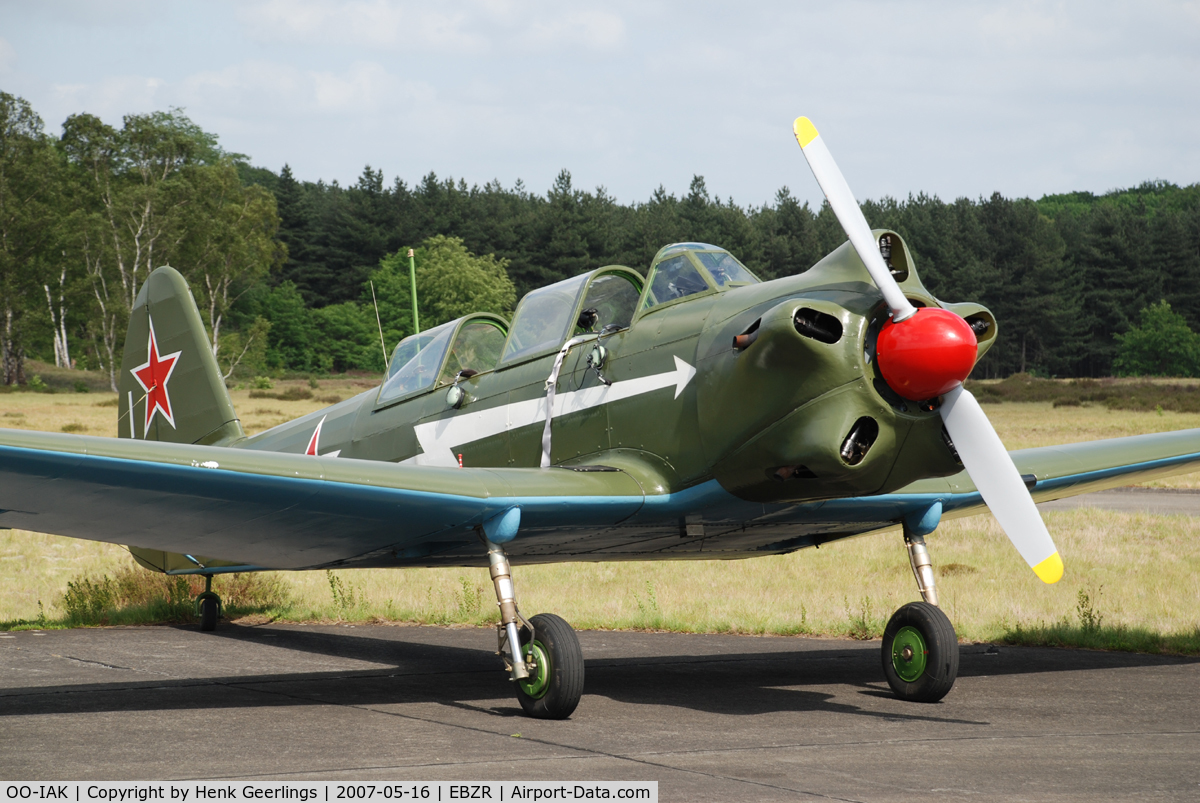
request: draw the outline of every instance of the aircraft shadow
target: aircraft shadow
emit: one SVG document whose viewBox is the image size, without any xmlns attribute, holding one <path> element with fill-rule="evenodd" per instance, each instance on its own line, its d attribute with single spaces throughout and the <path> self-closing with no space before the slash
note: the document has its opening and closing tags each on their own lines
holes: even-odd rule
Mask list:
<svg viewBox="0 0 1200 803">
<path fill-rule="evenodd" d="M 488 649 L 477 649 L 371 637 L 369 626 L 356 633 L 271 628 L 273 646 L 327 656 L 393 664 L 400 658 L 435 661 L 442 668 L 461 660 L 465 671 L 491 670 L 498 661 L 492 653 L 494 640 L 491 630 L 481 641 Z M 980 644 L 960 645 L 961 663 L 959 677 L 1074 671 L 1200 663 L 1200 656 L 1175 656 L 1076 649 L 1024 647 Z M 857 682 L 856 670 L 865 683 L 883 683 L 880 666 L 879 640 L 846 648 L 809 648 L 786 652 L 749 652 L 737 654 L 703 654 L 640 656 L 628 658 L 602 658 L 588 661 L 589 671 L 611 664 L 622 666 L 733 663 L 756 661 L 805 667 L 804 682 L 819 683 Z M 253 626 L 223 625 L 212 635 L 260 644 L 261 628 Z"/>
<path fill-rule="evenodd" d="M 432 703 L 505 717 L 522 715 L 497 660 L 488 650 L 316 630 L 279 629 L 263 630 L 226 624 L 214 634 L 219 638 L 258 643 L 306 653 L 383 664 L 379 668 L 340 671 L 288 672 L 285 663 L 278 672 L 210 677 L 188 677 L 0 689 L 0 717 L 47 714 L 334 705 L 374 706 Z M 939 716 L 939 706 L 902 706 L 904 711 L 872 711 L 832 699 L 833 695 L 811 687 L 851 684 L 864 695 L 891 698 L 881 673 L 878 649 L 821 647 L 789 651 L 600 658 L 588 662 L 586 694 L 638 706 L 670 706 L 721 715 L 750 716 L 781 712 L 824 712 L 905 720 L 987 724 Z M 963 645 L 960 677 L 1089 670 L 1199 662 L 1200 659 L 1068 650 L 1035 649 Z"/>
</svg>

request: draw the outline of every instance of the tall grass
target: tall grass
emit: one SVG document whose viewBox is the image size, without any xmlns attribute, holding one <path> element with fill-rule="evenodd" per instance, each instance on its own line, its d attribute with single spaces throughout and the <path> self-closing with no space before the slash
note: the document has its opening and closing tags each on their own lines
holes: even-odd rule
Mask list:
<svg viewBox="0 0 1200 803">
<path fill-rule="evenodd" d="M 1184 516 L 1152 516 L 1082 509 L 1048 514 L 1047 521 L 1066 563 L 1066 577 L 1054 586 L 1043 585 L 1025 565 L 989 515 L 945 522 L 928 540 L 937 573 L 940 602 L 964 640 L 1200 654 L 1197 614 L 1200 604 L 1200 521 Z M 894 609 L 918 597 L 899 531 L 890 531 L 785 555 L 738 561 L 575 563 L 515 567 L 519 605 L 526 615 L 549 610 L 586 629 L 632 629 L 784 635 L 808 634 L 877 639 Z M 447 568 L 285 573 L 217 577 L 214 585 L 225 600 L 227 616 L 250 621 L 396 622 L 481 626 L 497 622 L 497 609 L 486 569 Z M 177 578 L 167 578 L 133 567 L 104 569 L 68 576 L 58 597 L 47 597 L 40 611 L 34 599 L 0 628 L 191 620 L 191 597 L 201 589 L 199 578 L 191 578 L 185 595 Z M 10 573 L 4 582 L 19 583 L 22 576 Z"/>
<path fill-rule="evenodd" d="M 204 579 L 196 576 L 170 576 L 154 573 L 135 565 L 124 565 L 110 575 L 83 574 L 67 581 L 65 590 L 56 601 L 62 615 L 50 620 L 39 600 L 39 615 L 34 619 L 3 623 L 13 629 L 156 623 L 185 623 L 197 621 L 195 599 L 205 588 Z M 287 609 L 289 592 L 286 580 L 275 574 L 232 574 L 215 576 L 212 587 L 221 596 L 226 615 L 235 617 Z"/>
<path fill-rule="evenodd" d="M 1033 646 L 1082 647 L 1096 649 L 1155 653 L 1200 654 L 1200 625 L 1188 630 L 1165 634 L 1143 627 L 1122 624 L 1104 626 L 1104 614 L 1098 609 L 1101 587 L 1090 592 L 1080 587 L 1078 592 L 1074 619 L 1065 615 L 1055 622 L 1030 625 L 1015 624 L 998 639 L 1006 643 Z"/>
<path fill-rule="evenodd" d="M 1015 374 L 1001 381 L 968 382 L 968 387 L 981 403 L 1020 402 L 1049 402 L 1054 407 L 1082 406 L 1088 404 L 1100 406 L 1113 410 L 1131 411 L 1200 413 L 1200 384 L 1177 380 L 1120 379 L 1114 378 L 1057 380 L 1040 378 L 1027 374 Z"/>
</svg>

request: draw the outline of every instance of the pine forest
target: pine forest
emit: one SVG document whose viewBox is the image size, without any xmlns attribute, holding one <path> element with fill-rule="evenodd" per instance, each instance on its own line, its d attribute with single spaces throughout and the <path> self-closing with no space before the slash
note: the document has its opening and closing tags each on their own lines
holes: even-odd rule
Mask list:
<svg viewBox="0 0 1200 803">
<path fill-rule="evenodd" d="M 510 315 L 520 297 L 531 289 L 607 264 L 625 264 L 644 273 L 658 248 L 675 241 L 700 241 L 724 246 L 763 280 L 803 272 L 846 240 L 828 205 L 813 209 L 782 186 L 770 203 L 755 207 L 711 195 L 700 175 L 681 197 L 660 188 L 643 202 L 621 204 L 603 188 L 580 189 L 565 168 L 545 193 L 494 181 L 481 185 L 429 172 L 413 186 L 367 166 L 354 184 L 299 181 L 287 164 L 278 172 L 254 165 L 252 157 L 223 151 L 216 136 L 195 125 L 181 110 L 127 116 L 118 129 L 89 114 L 72 115 L 54 135 L 25 100 L 0 92 L 0 355 L 4 386 L 27 384 L 29 360 L 113 373 L 120 362 L 128 313 L 149 270 L 170 263 L 188 278 L 227 382 L 259 376 L 383 370 L 375 302 L 388 349 L 412 332 L 408 251 L 413 249 L 423 329 L 479 309 Z M 999 341 L 976 368 L 974 378 L 1003 378 L 1019 372 L 1043 376 L 1200 375 L 1200 183 L 1184 187 L 1157 179 L 1129 189 L 1028 198 L 985 197 L 947 201 L 922 193 L 861 203 L 870 225 L 896 231 L 906 240 L 925 285 L 942 300 L 983 302 L 999 320 Z"/>
</svg>

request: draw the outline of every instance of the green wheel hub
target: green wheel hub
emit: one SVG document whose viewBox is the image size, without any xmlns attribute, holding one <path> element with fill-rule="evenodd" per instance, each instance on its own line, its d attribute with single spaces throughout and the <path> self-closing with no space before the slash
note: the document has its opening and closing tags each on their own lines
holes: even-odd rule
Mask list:
<svg viewBox="0 0 1200 803">
<path fill-rule="evenodd" d="M 531 699 L 540 699 L 549 691 L 551 670 L 547 653 L 540 641 L 535 640 L 524 646 L 523 652 L 527 659 L 532 658 L 536 665 L 534 672 L 528 678 L 517 681 L 523 693 Z"/>
<path fill-rule="evenodd" d="M 920 631 L 911 626 L 904 626 L 897 632 L 892 645 L 892 664 L 898 676 L 904 681 L 909 683 L 917 681 L 924 673 L 927 665 L 928 655 L 928 649 L 924 638 Z"/>
</svg>

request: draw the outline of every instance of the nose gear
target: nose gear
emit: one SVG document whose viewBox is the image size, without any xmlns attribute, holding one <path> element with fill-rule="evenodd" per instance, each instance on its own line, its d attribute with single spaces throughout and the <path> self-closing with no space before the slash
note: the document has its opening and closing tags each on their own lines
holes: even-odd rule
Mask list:
<svg viewBox="0 0 1200 803">
<path fill-rule="evenodd" d="M 937 596 L 931 558 L 923 537 L 936 526 L 941 509 L 939 504 L 918 521 L 904 521 L 904 538 L 912 571 L 924 601 L 906 604 L 895 612 L 885 628 L 881 654 L 885 676 L 892 689 L 901 699 L 919 702 L 936 702 L 948 693 L 956 680 L 959 663 L 957 636 L 946 614 L 937 607 Z"/>
</svg>

